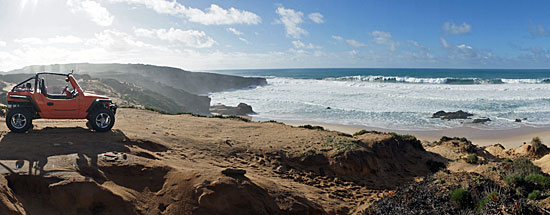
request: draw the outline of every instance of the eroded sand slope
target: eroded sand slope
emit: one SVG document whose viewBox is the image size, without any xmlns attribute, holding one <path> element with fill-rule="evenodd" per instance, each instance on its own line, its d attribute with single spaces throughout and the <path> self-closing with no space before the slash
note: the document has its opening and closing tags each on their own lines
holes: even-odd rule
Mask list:
<svg viewBox="0 0 550 215">
<path fill-rule="evenodd" d="M 196 117 L 188 115 L 164 115 L 148 111 L 132 109 L 121 109 L 117 115 L 116 125 L 111 132 L 98 133 L 87 130 L 84 121 L 61 121 L 37 120 L 33 130 L 25 134 L 7 133 L 5 126 L 1 126 L 0 153 L 0 214 L 231 214 L 344 214 L 357 212 L 360 206 L 378 199 L 390 190 L 430 173 L 426 161 L 431 160 L 447 161 L 435 153 L 423 150 L 416 139 L 380 133 L 369 133 L 354 137 L 336 132 L 297 128 L 273 122 L 246 122 L 236 119 L 225 119 Z M 227 167 L 247 170 L 244 176 L 238 172 L 222 173 Z"/>
</svg>

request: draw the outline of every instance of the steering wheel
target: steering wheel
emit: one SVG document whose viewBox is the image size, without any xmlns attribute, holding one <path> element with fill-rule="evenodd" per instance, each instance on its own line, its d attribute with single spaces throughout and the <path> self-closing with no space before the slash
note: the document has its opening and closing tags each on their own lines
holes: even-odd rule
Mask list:
<svg viewBox="0 0 550 215">
<path fill-rule="evenodd" d="M 61 93 L 62 94 L 66 94 L 67 92 L 68 86 L 65 86 Z"/>
</svg>

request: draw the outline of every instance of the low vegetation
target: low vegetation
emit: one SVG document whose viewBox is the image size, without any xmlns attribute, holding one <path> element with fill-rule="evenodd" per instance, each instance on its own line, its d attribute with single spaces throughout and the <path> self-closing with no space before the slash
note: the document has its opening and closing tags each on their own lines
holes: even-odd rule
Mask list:
<svg viewBox="0 0 550 215">
<path fill-rule="evenodd" d="M 250 119 L 245 118 L 240 116 L 235 116 L 231 115 L 227 116 L 221 115 L 214 115 L 209 118 L 213 118 L 230 119 L 235 119 L 240 120 L 246 122 L 250 122 Z"/>
<path fill-rule="evenodd" d="M 321 126 L 315 126 L 308 124 L 307 125 L 303 125 L 299 126 L 299 128 L 303 128 L 313 130 L 322 130 L 320 131 L 326 130 Z"/>
<path fill-rule="evenodd" d="M 414 136 L 406 134 L 398 134 L 393 132 L 389 132 L 391 133 L 387 133 L 390 135 L 399 142 L 405 142 L 410 143 L 413 147 L 422 151 L 426 151 L 425 150 L 420 140 L 419 140 Z"/>
<path fill-rule="evenodd" d="M 472 143 L 466 138 L 464 137 L 450 137 L 444 136 L 442 137 L 441 137 L 438 143 L 440 144 L 444 142 L 456 140 L 456 141 L 460 141 L 468 143 Z"/>
<path fill-rule="evenodd" d="M 535 200 L 541 195 L 541 191 L 537 190 L 533 190 L 528 196 L 528 199 Z"/>
<path fill-rule="evenodd" d="M 477 164 L 479 159 L 477 155 L 473 153 L 471 154 L 469 154 L 466 158 L 466 162 L 472 164 Z"/>
<path fill-rule="evenodd" d="M 364 130 L 365 129 L 361 130 L 353 134 L 353 136 L 360 136 L 360 135 L 373 133 L 374 134 L 380 134 L 381 132 L 376 131 Z"/>
<path fill-rule="evenodd" d="M 459 188 L 454 190 L 453 190 L 450 201 L 464 208 L 470 207 L 472 203 L 472 198 L 470 192 L 463 188 Z"/>
<path fill-rule="evenodd" d="M 499 200 L 499 194 L 495 192 L 492 192 L 490 193 L 477 203 L 476 208 L 476 210 L 481 211 L 485 209 L 487 204 L 487 203 L 492 202 L 498 202 Z"/>
<path fill-rule="evenodd" d="M 189 113 L 171 113 L 161 110 L 149 107 L 142 108 L 144 109 L 166 115 L 190 115 L 196 117 L 216 118 L 227 119 L 235 119 L 240 120 L 246 122 L 250 122 L 251 120 L 240 116 L 228 115 L 230 116 L 222 115 L 215 115 L 207 116 L 199 114 Z M 125 106 L 120 108 L 126 108 L 141 109 L 141 108 L 134 106 Z"/>
<path fill-rule="evenodd" d="M 505 173 L 506 174 L 504 179 L 506 184 L 513 189 L 516 195 L 521 197 L 530 199 L 534 200 L 539 198 L 546 191 L 550 190 L 550 178 L 541 171 L 540 167 L 534 165 L 529 159 L 525 158 L 519 158 L 510 163 L 505 163 L 507 170 Z"/>
</svg>

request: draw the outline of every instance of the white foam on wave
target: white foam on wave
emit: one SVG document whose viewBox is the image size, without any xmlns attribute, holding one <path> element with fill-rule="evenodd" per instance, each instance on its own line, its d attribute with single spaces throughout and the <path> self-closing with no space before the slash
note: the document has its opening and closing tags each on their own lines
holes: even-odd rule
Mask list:
<svg viewBox="0 0 550 215">
<path fill-rule="evenodd" d="M 361 125 L 394 129 L 427 130 L 462 126 L 461 121 L 449 121 L 431 118 L 431 114 L 440 110 L 451 111 L 462 110 L 474 113 L 478 117 L 490 117 L 493 121 L 481 127 L 492 129 L 510 128 L 519 125 L 513 121 L 517 118 L 529 118 L 525 124 L 536 126 L 550 126 L 550 113 L 547 109 L 550 105 L 550 84 L 533 85 L 527 84 L 450 85 L 425 83 L 394 83 L 333 80 L 327 79 L 322 80 L 281 78 L 268 78 L 268 85 L 249 89 L 215 93 L 211 94 L 212 103 L 220 103 L 228 105 L 236 105 L 242 101 L 253 106 L 259 117 L 277 120 L 298 120 L 349 125 Z"/>
<path fill-rule="evenodd" d="M 407 77 L 393 76 L 378 76 L 374 75 L 370 76 L 364 76 L 358 75 L 356 76 L 349 76 L 333 78 L 327 78 L 324 80 L 335 81 L 361 81 L 368 82 L 409 83 L 414 83 L 443 84 L 507 84 L 537 84 L 550 83 L 550 78 L 532 79 L 492 79 L 470 78 L 458 78 L 454 77 L 434 78 Z"/>
</svg>

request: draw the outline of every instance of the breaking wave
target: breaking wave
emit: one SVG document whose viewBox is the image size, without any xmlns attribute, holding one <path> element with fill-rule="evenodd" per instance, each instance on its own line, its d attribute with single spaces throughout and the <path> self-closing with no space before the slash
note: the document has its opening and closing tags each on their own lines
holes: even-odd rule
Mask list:
<svg viewBox="0 0 550 215">
<path fill-rule="evenodd" d="M 431 78 L 409 77 L 383 76 L 349 76 L 333 78 L 326 78 L 323 80 L 342 81 L 356 81 L 371 82 L 394 83 L 408 83 L 431 84 L 447 84 L 462 85 L 485 84 L 550 84 L 550 78 L 530 79 L 508 79 L 498 78 L 492 79 L 470 78 L 455 78 L 451 77 L 439 78 Z"/>
</svg>

